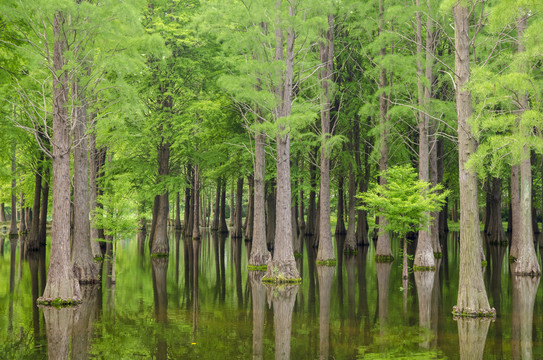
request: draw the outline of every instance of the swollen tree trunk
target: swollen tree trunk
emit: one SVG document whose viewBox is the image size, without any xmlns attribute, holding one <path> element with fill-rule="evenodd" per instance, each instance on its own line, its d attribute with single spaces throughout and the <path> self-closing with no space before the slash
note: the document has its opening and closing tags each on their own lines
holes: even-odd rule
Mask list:
<svg viewBox="0 0 543 360">
<path fill-rule="evenodd" d="M 321 85 L 323 89 L 323 94 L 321 98 L 321 124 L 322 140 L 321 144 L 320 189 L 319 199 L 320 203 L 319 220 L 319 243 L 317 257 L 317 261 L 324 262 L 336 260 L 332 243 L 330 217 L 330 153 L 328 139 L 331 135 L 330 127 L 331 93 L 330 85 L 333 67 L 334 43 L 333 39 L 334 23 L 334 16 L 328 13 L 328 27 L 325 40 L 319 43 L 320 55 L 321 63 L 324 65 L 321 71 Z M 343 202 L 342 197 L 338 201 Z"/>
<path fill-rule="evenodd" d="M 534 233 L 532 220 L 532 185 L 531 162 L 531 155 L 529 146 L 526 143 L 521 150 L 520 169 L 520 175 L 521 179 L 520 186 L 520 205 L 521 209 L 520 214 L 520 239 L 516 261 L 513 271 L 514 275 L 524 275 L 537 276 L 541 274 L 540 268 L 534 247 Z M 526 17 L 524 16 L 517 21 L 517 29 L 519 40 L 522 39 L 523 34 L 526 27 Z M 530 138 L 532 130 L 531 127 L 521 123 L 519 130 L 523 138 Z M 528 109 L 529 105 L 527 96 L 523 95 L 520 101 L 520 112 L 522 113 Z M 519 41 L 518 49 L 520 53 L 524 51 L 524 45 Z"/>
<path fill-rule="evenodd" d="M 151 254 L 169 254 L 168 229 L 169 207 L 169 195 L 167 190 L 162 190 L 162 194 L 159 195 L 158 208 L 156 224 L 156 228 L 155 230 L 151 248 Z M 158 172 L 159 177 L 164 177 L 169 175 L 169 168 L 170 146 L 169 142 L 164 139 L 163 138 L 158 150 L 158 163 L 159 167 Z"/>
<path fill-rule="evenodd" d="M 266 187 L 264 182 L 266 173 L 266 165 L 265 140 L 266 142 L 265 134 L 258 132 L 255 136 L 255 154 L 254 199 L 254 214 L 253 237 L 253 243 L 251 247 L 251 255 L 249 258 L 249 265 L 256 266 L 262 266 L 267 264 L 270 254 L 266 245 Z"/>
<path fill-rule="evenodd" d="M 231 232 L 231 238 L 242 238 L 242 212 L 243 190 L 243 177 L 239 177 L 237 181 L 235 201 L 234 220 L 234 225 Z"/>
<path fill-rule="evenodd" d="M 456 94 L 458 125 L 459 173 L 460 201 L 461 206 L 460 221 L 460 267 L 459 284 L 457 305 L 453 307 L 453 313 L 462 316 L 466 315 L 470 316 L 495 315 L 495 310 L 489 304 L 482 276 L 481 257 L 482 242 L 480 233 L 478 203 L 478 192 L 477 173 L 465 166 L 469 158 L 476 148 L 475 140 L 471 134 L 471 127 L 466 120 L 472 115 L 471 93 L 464 88 L 470 78 L 470 62 L 469 9 L 464 3 L 460 2 L 453 7 L 455 23 L 455 48 Z M 459 332 L 461 327 L 459 323 Z"/>
<path fill-rule="evenodd" d="M 200 239 L 200 225 L 199 221 L 200 213 L 199 203 L 200 199 L 200 189 L 199 170 L 199 166 L 195 164 L 194 169 L 194 182 L 193 187 L 194 191 L 193 200 L 193 215 L 192 238 L 193 240 Z"/>
<path fill-rule="evenodd" d="M 290 133 L 286 130 L 284 125 L 279 125 L 277 137 L 277 184 L 276 207 L 276 220 L 273 258 L 268 264 L 264 280 L 275 283 L 301 281 L 293 253 L 292 240 L 291 183 L 290 178 L 291 174 L 290 167 Z M 276 94 L 281 100 L 280 106 L 274 110 L 276 120 L 287 117 L 291 115 L 291 107 L 293 84 L 294 50 L 295 33 L 293 28 L 288 27 L 286 31 L 286 48 L 285 69 L 282 75 L 284 83 L 276 88 Z M 275 32 L 275 59 L 279 62 L 283 61 L 283 29 L 277 25 Z M 294 17 L 294 10 L 291 5 L 289 9 L 289 17 Z M 276 7 L 281 6 L 281 1 L 276 1 Z"/>
<path fill-rule="evenodd" d="M 80 302 L 80 292 L 79 283 L 74 276 L 70 255 L 70 196 L 70 126 L 67 108 L 69 84 L 63 71 L 64 61 L 63 57 L 66 40 L 62 29 L 65 21 L 62 12 L 57 12 L 54 16 L 53 30 L 54 34 L 54 70 L 56 74 L 53 78 L 53 140 L 52 144 L 53 150 L 53 210 L 51 250 L 49 270 L 47 274 L 47 282 L 43 295 L 38 299 L 38 303 L 49 303 L 57 299 L 66 302 Z"/>
<path fill-rule="evenodd" d="M 74 170 L 74 230 L 72 254 L 72 258 L 74 274 L 81 284 L 93 283 L 98 282 L 99 278 L 98 269 L 97 265 L 94 261 L 94 257 L 91 248 L 89 210 L 89 185 L 88 181 L 89 173 L 88 159 L 87 157 L 88 143 L 86 133 L 86 107 L 84 103 L 85 99 L 79 94 L 79 90 L 77 84 L 73 84 L 74 96 L 78 96 L 83 105 L 75 108 L 72 113 L 74 115 L 72 120 L 75 124 L 74 139 Z"/>
<path fill-rule="evenodd" d="M 33 213 L 32 222 L 28 239 L 26 245 L 27 251 L 37 251 L 39 248 L 39 221 L 40 217 L 39 215 L 40 209 L 41 191 L 42 177 L 41 172 L 43 172 L 43 152 L 40 156 L 35 177 L 35 188 L 33 206 Z"/>
<path fill-rule="evenodd" d="M 388 136 L 389 132 L 387 126 L 387 101 L 384 89 L 387 84 L 386 69 L 381 69 L 379 81 L 379 87 L 380 91 L 379 98 L 379 127 L 380 131 L 379 138 L 379 149 L 380 153 L 379 164 L 379 170 L 382 172 L 386 171 L 388 167 Z M 379 216 L 379 231 L 376 249 L 376 256 L 382 260 L 388 260 L 392 259 L 392 253 L 389 232 L 384 230 L 387 225 L 387 219 L 383 216 Z M 379 0 L 379 33 L 384 32 L 384 22 L 383 18 L 384 14 L 384 0 Z M 379 176 L 379 182 L 381 186 L 386 186 L 386 180 L 385 176 Z M 380 51 L 380 56 L 384 57 L 386 54 L 386 48 L 382 47 Z"/>
</svg>

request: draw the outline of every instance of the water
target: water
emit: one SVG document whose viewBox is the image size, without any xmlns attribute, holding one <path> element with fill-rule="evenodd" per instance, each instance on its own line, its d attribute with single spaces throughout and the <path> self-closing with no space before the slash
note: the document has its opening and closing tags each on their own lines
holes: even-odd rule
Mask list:
<svg viewBox="0 0 543 360">
<path fill-rule="evenodd" d="M 496 321 L 455 321 L 450 313 L 456 302 L 458 279 L 458 235 L 452 233 L 447 240 L 447 251 L 436 273 L 410 274 L 408 284 L 402 281 L 399 243 L 392 247 L 398 258 L 391 264 L 375 264 L 373 247 L 361 248 L 356 256 L 340 256 L 336 268 L 314 267 L 315 250 L 307 244 L 313 240 L 306 238 L 303 258 L 297 260 L 303 280 L 301 286 L 278 288 L 266 287 L 260 283 L 258 273 L 250 275 L 246 269 L 251 242 L 234 240 L 205 232 L 201 241 L 186 240 L 172 235 L 170 242 L 170 257 L 166 259 L 150 259 L 147 247 L 144 256 L 140 254 L 134 237 L 118 242 L 114 282 L 107 275 L 111 268 L 106 261 L 102 266 L 103 278 L 101 287 L 84 287 L 85 302 L 78 307 L 59 310 L 36 308 L 33 300 L 43 292 L 44 267 L 48 262 L 47 254 L 22 257 L 18 241 L 5 239 L 0 257 L 0 358 L 11 359 L 251 359 L 304 359 L 459 358 L 472 359 L 543 358 L 543 331 L 542 292 L 538 279 L 512 279 L 509 269 L 507 247 L 486 246 L 488 264 L 484 276 L 490 302 L 497 310 Z"/>
</svg>

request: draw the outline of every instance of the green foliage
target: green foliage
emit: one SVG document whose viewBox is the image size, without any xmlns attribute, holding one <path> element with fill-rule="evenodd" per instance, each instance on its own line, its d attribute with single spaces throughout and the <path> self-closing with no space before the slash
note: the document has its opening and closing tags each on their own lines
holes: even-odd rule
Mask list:
<svg viewBox="0 0 543 360">
<path fill-rule="evenodd" d="M 426 182 L 417 179 L 417 174 L 411 166 L 404 165 L 392 167 L 380 175 L 386 178 L 386 185 L 374 185 L 369 191 L 358 195 L 364 205 L 358 208 L 364 209 L 378 216 L 384 216 L 388 221 L 387 226 L 380 230 L 393 232 L 402 238 L 410 231 L 425 230 L 432 219 L 429 213 L 435 211 L 439 211 L 448 195 L 448 191 L 443 191 L 443 187 L 439 184 L 433 187 Z"/>
</svg>

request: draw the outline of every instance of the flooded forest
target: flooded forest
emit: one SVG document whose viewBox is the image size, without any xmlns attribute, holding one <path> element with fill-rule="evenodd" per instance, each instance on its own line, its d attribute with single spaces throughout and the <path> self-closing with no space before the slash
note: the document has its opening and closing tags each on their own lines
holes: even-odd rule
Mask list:
<svg viewBox="0 0 543 360">
<path fill-rule="evenodd" d="M 540 286 L 543 227 L 543 2 L 535 0 L 273 0 L 55 0 L 3 0 L 0 6 L 0 354 L 0 359 L 506 359 L 543 359 L 543 291 Z"/>
</svg>

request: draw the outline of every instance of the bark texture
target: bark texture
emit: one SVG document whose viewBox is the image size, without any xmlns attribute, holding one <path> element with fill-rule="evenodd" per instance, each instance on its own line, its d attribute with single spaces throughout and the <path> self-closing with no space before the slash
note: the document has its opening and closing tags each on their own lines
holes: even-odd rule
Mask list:
<svg viewBox="0 0 543 360">
<path fill-rule="evenodd" d="M 317 266 L 317 272 L 319 287 L 319 337 L 320 341 L 319 356 L 320 359 L 329 359 L 330 341 L 330 304 L 332 283 L 335 267 L 325 266 Z"/>
<path fill-rule="evenodd" d="M 168 254 L 169 252 L 168 230 L 169 208 L 169 195 L 167 190 L 163 189 L 158 199 L 158 209 L 156 219 L 156 227 L 155 229 L 151 247 L 151 254 Z M 163 138 L 158 150 L 158 169 L 159 181 L 163 179 L 160 179 L 169 175 L 170 143 Z"/>
<path fill-rule="evenodd" d="M 491 320 L 487 318 L 478 319 L 468 318 L 459 318 L 457 320 L 460 351 L 459 349 L 460 360 L 476 360 L 483 359 L 484 349 L 487 335 Z"/>
<path fill-rule="evenodd" d="M 495 310 L 490 307 L 483 281 L 481 263 L 481 255 L 482 243 L 479 223 L 477 174 L 466 166 L 469 157 L 476 149 L 475 139 L 471 135 L 471 127 L 466 120 L 472 115 L 471 93 L 464 88 L 470 78 L 470 52 L 469 21 L 469 8 L 463 3 L 457 3 L 453 9 L 455 24 L 455 70 L 456 94 L 458 125 L 459 173 L 460 201 L 461 206 L 460 221 L 460 269 L 457 305 L 453 307 L 453 312 L 458 315 L 478 316 L 494 314 Z M 459 322 L 459 332 L 462 327 Z"/>
<path fill-rule="evenodd" d="M 239 177 L 237 180 L 236 189 L 235 203 L 234 218 L 234 225 L 231 232 L 231 238 L 242 238 L 242 212 L 243 190 L 243 177 Z"/>
</svg>

